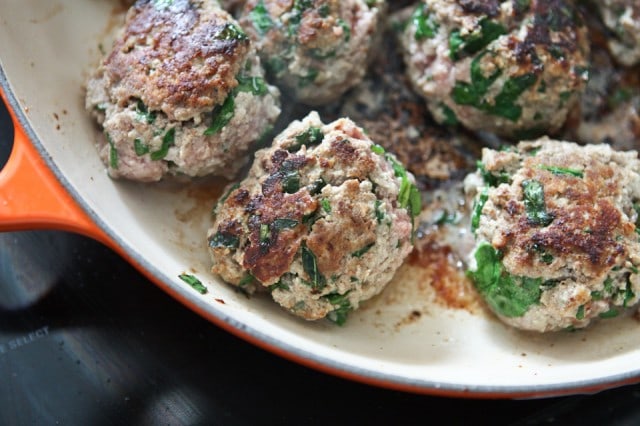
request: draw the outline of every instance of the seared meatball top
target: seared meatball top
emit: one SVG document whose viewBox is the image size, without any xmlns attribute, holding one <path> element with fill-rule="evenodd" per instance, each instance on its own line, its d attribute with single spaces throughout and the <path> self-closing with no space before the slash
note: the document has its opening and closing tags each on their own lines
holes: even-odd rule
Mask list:
<svg viewBox="0 0 640 426">
<path fill-rule="evenodd" d="M 606 145 L 594 145 L 580 146 L 574 143 L 550 140 L 546 137 L 534 142 L 521 142 L 515 150 L 499 151 L 484 149 L 480 172 L 488 189 L 484 205 L 476 211 L 475 225 L 478 239 L 489 242 L 504 254 L 503 261 L 509 272 L 526 276 L 539 276 L 544 273 L 548 279 L 566 277 L 568 267 L 572 275 L 581 276 L 583 280 L 602 279 L 612 267 L 632 256 L 634 265 L 640 262 L 635 223 L 638 217 L 637 204 L 640 199 L 640 163 L 636 152 L 616 152 Z"/>
<path fill-rule="evenodd" d="M 425 97 L 434 117 L 442 123 L 455 119 L 471 130 L 485 131 L 516 139 L 535 134 L 554 132 L 562 126 L 570 108 L 577 100 L 586 83 L 589 48 L 586 27 L 579 12 L 571 2 L 563 0 L 495 1 L 447 0 L 443 1 L 423 0 L 414 11 L 403 34 L 403 43 L 408 71 L 416 90 Z"/>
<path fill-rule="evenodd" d="M 335 100 L 361 80 L 371 58 L 372 46 L 379 32 L 381 15 L 387 4 L 382 0 L 367 1 L 363 0 L 299 0 L 291 1 L 269 0 L 248 0 L 238 19 L 255 44 L 268 72 L 276 84 L 283 88 L 296 100 L 309 105 L 323 105 Z"/>
<path fill-rule="evenodd" d="M 162 110 L 170 120 L 188 120 L 223 103 L 231 91 L 238 83 L 235 77 L 244 62 L 250 48 L 250 41 L 228 13 L 221 9 L 216 1 L 200 0 L 186 0 L 162 1 L 140 0 L 128 10 L 122 36 L 117 38 L 111 54 L 103 62 L 105 76 L 112 86 L 112 97 L 121 105 L 126 104 L 132 97 L 140 99 L 151 110 Z"/>
</svg>

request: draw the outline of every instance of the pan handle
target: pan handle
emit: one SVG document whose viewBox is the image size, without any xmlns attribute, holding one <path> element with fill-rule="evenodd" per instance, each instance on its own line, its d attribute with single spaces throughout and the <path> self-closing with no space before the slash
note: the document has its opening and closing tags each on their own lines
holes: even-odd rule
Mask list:
<svg viewBox="0 0 640 426">
<path fill-rule="evenodd" d="M 111 240 L 94 222 L 69 194 L 57 179 L 27 136 L 12 110 L 8 106 L 14 127 L 14 136 L 13 147 L 7 163 L 0 173 L 0 231 L 13 231 L 43 229 L 51 229 L 67 231 L 82 234 L 111 245 Z M 6 102 L 5 94 L 0 90 L 0 99 Z"/>
</svg>

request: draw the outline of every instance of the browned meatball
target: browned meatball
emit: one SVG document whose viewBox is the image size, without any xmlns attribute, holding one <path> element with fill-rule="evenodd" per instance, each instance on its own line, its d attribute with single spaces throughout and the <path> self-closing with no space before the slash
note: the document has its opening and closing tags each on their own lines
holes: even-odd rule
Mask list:
<svg viewBox="0 0 640 426">
<path fill-rule="evenodd" d="M 386 2 L 379 0 L 370 1 L 360 0 L 297 0 L 293 1 L 265 0 L 248 0 L 245 5 L 239 20 L 254 42 L 263 61 L 275 83 L 298 101 L 314 106 L 326 104 L 337 99 L 347 90 L 361 81 L 373 52 L 373 45 L 381 27 L 380 23 Z"/>
<path fill-rule="evenodd" d="M 324 125 L 316 112 L 312 112 L 301 121 L 293 121 L 274 141 L 272 147 L 258 151 L 248 177 L 232 188 L 215 210 L 215 222 L 207 234 L 213 265 L 212 271 L 230 283 L 248 289 L 267 289 L 274 300 L 290 312 L 305 319 L 314 320 L 326 317 L 341 323 L 351 309 L 382 291 L 412 249 L 413 218 L 420 212 L 420 194 L 413 182 L 413 178 L 394 157 L 372 142 L 358 126 L 348 119 L 340 119 Z"/>
<path fill-rule="evenodd" d="M 536 141 L 522 142 L 512 149 L 503 151 L 484 149 L 478 172 L 469 176 L 466 182 L 467 190 L 476 200 L 471 226 L 478 242 L 472 262 L 471 274 L 479 291 L 493 311 L 506 323 L 518 328 L 543 332 L 584 327 L 597 318 L 615 316 L 637 304 L 640 297 L 640 246 L 637 229 L 640 206 L 640 162 L 636 151 L 618 152 L 606 144 L 581 146 L 571 142 L 557 141 L 544 137 Z"/>
<path fill-rule="evenodd" d="M 110 52 L 91 76 L 87 84 L 86 105 L 103 129 L 106 137 L 99 142 L 100 154 L 112 177 L 144 181 L 156 181 L 168 174 L 195 176 L 215 174 L 232 178 L 247 160 L 246 154 L 252 145 L 279 116 L 279 91 L 265 82 L 261 65 L 247 36 L 229 14 L 221 9 L 216 1 L 175 0 L 171 2 L 137 1 L 129 10 Z"/>
<path fill-rule="evenodd" d="M 578 99 L 586 84 L 589 46 L 586 29 L 578 12 L 570 1 L 558 0 L 540 0 L 522 1 L 422 0 L 413 11 L 402 37 L 408 72 L 415 88 L 426 100 L 432 114 L 441 124 L 454 118 L 470 130 L 491 132 L 501 136 L 516 139 L 534 134 L 553 133 L 563 125 L 570 109 Z"/>
</svg>

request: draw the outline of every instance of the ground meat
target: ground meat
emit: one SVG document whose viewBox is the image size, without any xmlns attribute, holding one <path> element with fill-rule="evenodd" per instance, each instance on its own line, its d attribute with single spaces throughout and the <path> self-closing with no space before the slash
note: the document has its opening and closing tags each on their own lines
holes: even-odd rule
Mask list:
<svg viewBox="0 0 640 426">
<path fill-rule="evenodd" d="M 542 332 L 585 327 L 597 318 L 614 316 L 637 304 L 640 297 L 640 244 L 636 227 L 640 208 L 640 162 L 636 151 L 620 152 L 605 144 L 581 146 L 571 142 L 555 141 L 544 137 L 536 141 L 519 143 L 515 149 L 500 151 L 485 149 L 478 172 L 467 177 L 465 183 L 468 194 L 475 197 L 475 206 L 470 225 L 478 243 L 469 269 L 479 291 L 490 307 L 504 322 L 518 328 Z"/>
<path fill-rule="evenodd" d="M 288 95 L 305 104 L 319 106 L 336 100 L 347 90 L 361 81 L 373 52 L 383 13 L 386 7 L 384 1 L 349 0 L 345 1 L 329 0 L 281 1 L 276 0 L 248 0 L 238 20 L 256 44 L 259 53 L 272 80 Z"/>
<path fill-rule="evenodd" d="M 609 30 L 608 36 L 608 43 L 610 51 L 619 63 L 626 66 L 631 66 L 640 63 L 640 3 L 636 0 L 595 0 L 595 4 L 599 11 L 603 21 Z"/>
<path fill-rule="evenodd" d="M 276 302 L 295 315 L 310 320 L 327 317 L 338 322 L 344 321 L 347 312 L 358 307 L 359 303 L 376 295 L 384 288 L 412 249 L 413 218 L 420 212 L 420 194 L 413 182 L 413 178 L 392 155 L 373 143 L 350 119 L 340 119 L 324 125 L 315 111 L 300 121 L 295 121 L 276 137 L 271 147 L 258 151 L 248 176 L 238 184 L 233 186 L 215 209 L 215 222 L 208 232 L 209 247 L 213 264 L 212 271 L 228 282 L 249 290 L 266 289 Z"/>
<path fill-rule="evenodd" d="M 363 81 L 347 93 L 342 102 L 322 108 L 323 117 L 349 117 L 363 127 L 371 139 L 395 155 L 415 177 L 421 190 L 432 189 L 452 179 L 461 178 L 475 168 L 475 161 L 480 153 L 480 144 L 462 128 L 440 126 L 432 120 L 423 100 L 412 88 L 406 74 L 393 23 L 385 28 L 380 46 L 387 54 L 376 57 Z"/>
<path fill-rule="evenodd" d="M 87 81 L 86 106 L 103 128 L 105 136 L 99 143 L 100 156 L 107 166 L 111 177 L 144 181 L 157 181 L 169 173 L 194 177 L 213 174 L 232 178 L 248 159 L 247 154 L 251 146 L 275 121 L 280 113 L 278 89 L 265 83 L 262 66 L 246 35 L 228 13 L 220 9 L 217 2 L 177 0 L 165 3 L 140 0 L 132 6 L 110 52 Z"/>
<path fill-rule="evenodd" d="M 471 130 L 489 132 L 508 138 L 518 139 L 543 134 L 552 134 L 562 126 L 570 109 L 578 99 L 586 84 L 589 47 L 586 28 L 580 14 L 570 1 L 558 0 L 506 1 L 481 2 L 456 0 L 422 0 L 409 18 L 402 36 L 402 44 L 410 78 L 417 92 L 425 98 L 430 111 L 438 122 L 445 123 L 454 119 Z"/>
</svg>

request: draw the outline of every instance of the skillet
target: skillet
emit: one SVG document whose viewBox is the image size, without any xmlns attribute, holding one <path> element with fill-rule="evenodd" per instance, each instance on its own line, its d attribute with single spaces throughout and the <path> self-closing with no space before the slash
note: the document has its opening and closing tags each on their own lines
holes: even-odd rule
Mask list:
<svg viewBox="0 0 640 426">
<path fill-rule="evenodd" d="M 43 2 L 29 0 L 0 3 L 0 85 L 3 98 L 11 109 L 16 132 L 11 158 L 0 174 L 0 231 L 50 228 L 72 231 L 95 238 L 120 254 L 168 294 L 214 324 L 262 348 L 311 368 L 371 385 L 417 393 L 476 398 L 508 398 L 541 397 L 591 392 L 640 381 L 640 329 L 635 319 L 628 317 L 602 322 L 584 331 L 543 335 L 518 332 L 502 324 L 482 310 L 455 309 L 433 303 L 429 287 L 420 274 L 400 273 L 385 292 L 352 314 L 343 328 L 327 322 L 311 323 L 295 319 L 268 300 L 243 295 L 210 274 L 205 235 L 213 202 L 221 195 L 225 181 L 205 179 L 188 185 L 172 182 L 148 185 L 110 180 L 93 146 L 99 134 L 84 108 L 83 82 L 90 68 L 96 62 L 108 31 L 118 24 L 117 4 L 109 0 Z M 206 295 L 197 292 L 178 277 L 186 273 L 198 277 L 208 289 Z"/>
</svg>

